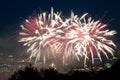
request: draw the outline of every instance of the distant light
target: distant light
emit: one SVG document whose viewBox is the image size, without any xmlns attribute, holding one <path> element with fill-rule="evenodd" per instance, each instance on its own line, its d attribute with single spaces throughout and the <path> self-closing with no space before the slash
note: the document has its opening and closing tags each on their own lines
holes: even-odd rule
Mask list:
<svg viewBox="0 0 120 80">
<path fill-rule="evenodd" d="M 106 63 L 105 65 L 108 69 L 109 67 L 110 69 L 111 65 L 110 63 Z"/>
<path fill-rule="evenodd" d="M 92 58 L 95 60 L 100 60 L 100 58 Z"/>
<path fill-rule="evenodd" d="M 8 55 L 9 58 L 13 58 L 13 55 Z"/>
</svg>

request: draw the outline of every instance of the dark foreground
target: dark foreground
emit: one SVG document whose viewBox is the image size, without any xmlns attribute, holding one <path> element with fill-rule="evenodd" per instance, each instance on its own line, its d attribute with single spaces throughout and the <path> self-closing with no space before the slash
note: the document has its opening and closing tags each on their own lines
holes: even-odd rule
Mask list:
<svg viewBox="0 0 120 80">
<path fill-rule="evenodd" d="M 77 70 L 71 71 L 65 74 L 60 73 L 56 70 L 53 68 L 52 67 L 48 69 L 44 69 L 38 70 L 30 66 L 25 68 L 24 70 L 20 70 L 16 72 L 15 71 L 13 75 L 11 75 L 11 77 L 7 80 L 120 80 L 120 60 L 118 60 L 114 65 L 113 64 L 111 68 L 104 69 L 106 70 L 94 71 L 87 72 L 85 71 L 79 71 Z"/>
</svg>

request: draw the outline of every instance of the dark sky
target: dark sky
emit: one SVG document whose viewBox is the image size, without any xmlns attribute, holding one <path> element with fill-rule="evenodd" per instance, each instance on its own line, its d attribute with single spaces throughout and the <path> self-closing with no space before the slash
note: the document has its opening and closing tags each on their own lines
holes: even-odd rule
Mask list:
<svg viewBox="0 0 120 80">
<path fill-rule="evenodd" d="M 53 7 L 55 11 L 62 11 L 63 15 L 68 16 L 70 15 L 71 10 L 72 10 L 76 13 L 74 14 L 80 15 L 87 12 L 93 17 L 98 19 L 104 15 L 105 15 L 104 21 L 108 21 L 112 19 L 113 19 L 110 24 L 110 29 L 113 29 L 117 31 L 119 33 L 115 36 L 117 37 L 116 39 L 120 38 L 119 37 L 120 27 L 120 4 L 119 0 L 0 0 L 0 48 L 2 48 L 8 46 L 8 43 L 13 46 L 15 46 L 11 44 L 15 42 L 14 41 L 9 39 L 15 35 L 16 35 L 16 32 L 19 28 L 20 23 L 26 18 L 31 15 L 35 12 L 46 11 L 50 12 L 51 7 Z M 5 43 L 7 44 L 4 44 Z"/>
</svg>

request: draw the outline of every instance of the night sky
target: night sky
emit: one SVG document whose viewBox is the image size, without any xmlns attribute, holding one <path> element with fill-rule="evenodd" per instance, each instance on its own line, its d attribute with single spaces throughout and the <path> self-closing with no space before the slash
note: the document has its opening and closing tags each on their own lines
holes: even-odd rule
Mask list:
<svg viewBox="0 0 120 80">
<path fill-rule="evenodd" d="M 60 11 L 62 11 L 62 14 L 65 16 L 69 16 L 72 9 L 74 12 L 74 13 L 81 16 L 83 14 L 87 12 L 91 16 L 97 20 L 105 15 L 104 19 L 103 17 L 103 22 L 107 22 L 112 21 L 108 24 L 110 24 L 109 28 L 112 29 L 116 30 L 118 32 L 115 36 L 115 40 L 119 42 L 120 38 L 119 39 L 120 25 L 120 5 L 119 0 L 0 0 L 0 52 L 14 52 L 15 49 L 17 45 L 16 42 L 16 38 L 17 32 L 20 28 L 19 27 L 22 22 L 29 16 L 33 15 L 34 13 L 43 12 L 45 11 L 50 12 L 51 8 L 52 7 L 53 7 L 55 12 Z"/>
</svg>

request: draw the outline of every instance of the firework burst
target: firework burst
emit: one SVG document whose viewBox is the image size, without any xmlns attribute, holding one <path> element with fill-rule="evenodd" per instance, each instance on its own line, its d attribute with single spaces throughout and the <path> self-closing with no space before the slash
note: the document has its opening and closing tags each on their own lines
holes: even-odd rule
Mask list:
<svg viewBox="0 0 120 80">
<path fill-rule="evenodd" d="M 52 8 L 50 14 L 48 14 L 44 12 L 43 13 L 38 15 L 39 16 L 35 18 L 31 18 L 33 17 L 27 19 L 24 24 L 21 25 L 22 30 L 18 33 L 21 37 L 19 41 L 23 43 L 23 46 L 27 46 L 27 53 L 30 53 L 30 61 L 32 58 L 36 58 L 35 59 L 34 63 L 36 64 L 42 61 L 45 65 L 46 60 L 49 60 L 50 57 L 54 58 L 52 59 L 57 59 L 59 58 L 63 63 L 67 62 L 68 58 L 73 57 L 75 57 L 79 62 L 81 57 L 85 58 L 84 59 L 84 64 L 86 64 L 86 60 L 89 59 L 91 59 L 93 64 L 94 62 L 94 58 L 98 57 L 100 60 L 101 62 L 102 60 L 101 55 L 105 55 L 107 59 L 109 58 L 108 53 L 109 53 L 113 56 L 115 55 L 113 54 L 114 50 L 113 47 L 117 47 L 116 46 L 111 39 L 108 38 L 112 36 L 117 32 L 113 30 L 111 31 L 107 29 L 106 30 L 107 24 L 103 24 L 100 20 L 94 21 L 91 17 L 87 18 L 86 17 L 88 13 L 84 14 L 80 17 L 79 17 L 72 12 L 71 13 L 71 17 L 64 19 L 61 18 L 61 13 L 54 13 Z"/>
<path fill-rule="evenodd" d="M 113 41 L 108 38 L 112 36 L 117 33 L 115 32 L 117 31 L 111 30 L 113 31 L 109 31 L 107 28 L 106 30 L 107 24 L 102 24 L 100 20 L 94 21 L 90 16 L 87 20 L 85 17 L 87 14 L 87 13 L 83 15 L 83 16 L 79 18 L 79 16 L 78 18 L 76 14 L 75 17 L 73 12 L 72 11 L 70 21 L 68 23 L 67 28 L 66 26 L 67 30 L 66 32 L 65 30 L 66 37 L 64 37 L 68 40 L 66 44 L 65 42 L 65 56 L 66 58 L 64 59 L 67 59 L 67 57 L 71 56 L 72 53 L 75 57 L 76 55 L 76 57 L 79 62 L 79 56 L 84 57 L 84 64 L 86 64 L 86 59 L 92 59 L 92 63 L 94 63 L 94 58 L 98 57 L 100 60 L 101 62 L 102 60 L 101 55 L 105 55 L 107 59 L 109 58 L 108 55 L 109 52 L 112 56 L 114 56 L 113 51 L 114 53 L 113 47 L 117 47 L 116 46 L 113 42 Z"/>
</svg>

